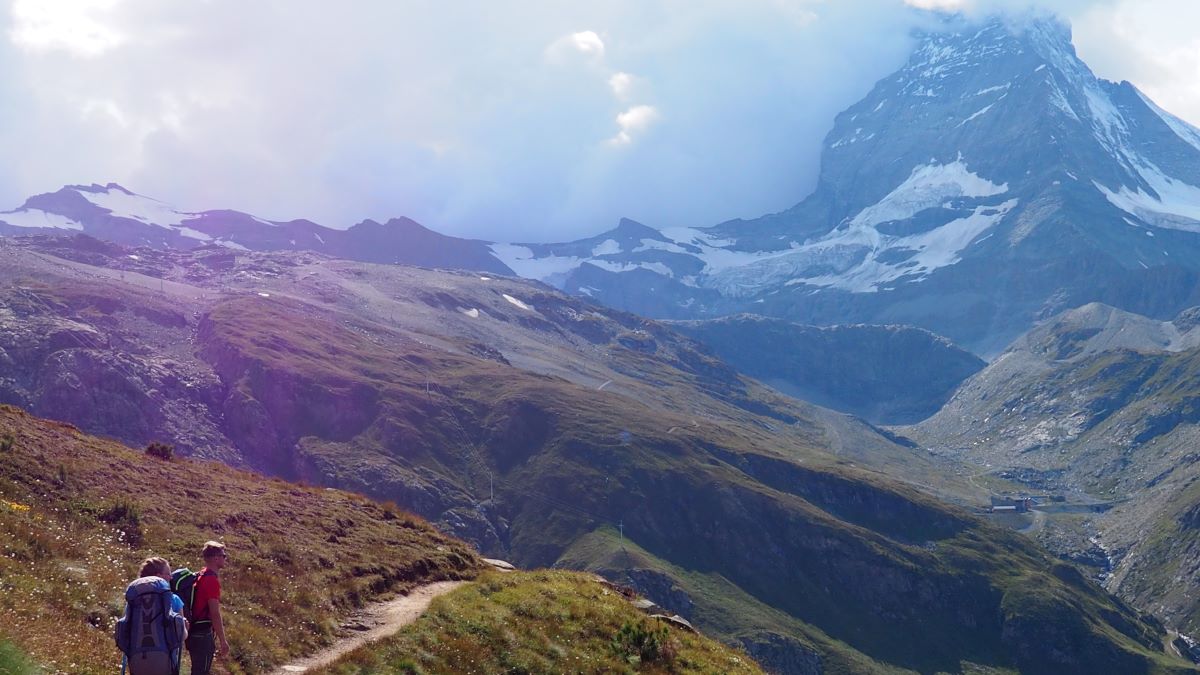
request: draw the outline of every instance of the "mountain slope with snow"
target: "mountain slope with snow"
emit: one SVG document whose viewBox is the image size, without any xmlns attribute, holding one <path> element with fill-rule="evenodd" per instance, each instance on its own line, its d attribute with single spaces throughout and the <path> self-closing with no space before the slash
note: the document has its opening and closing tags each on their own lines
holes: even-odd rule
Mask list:
<svg viewBox="0 0 1200 675">
<path fill-rule="evenodd" d="M 621 228 L 588 240 L 609 245 L 590 252 L 564 244 L 527 247 L 518 272 L 627 309 L 667 318 L 696 319 L 747 311 L 804 323 L 908 323 L 934 330 L 982 354 L 993 354 L 1039 319 L 1095 300 L 1164 319 L 1200 300 L 1195 290 L 1200 275 L 1200 131 L 1161 109 L 1130 84 L 1100 81 L 1075 54 L 1068 27 L 1055 19 L 1031 15 L 972 24 L 956 23 L 922 37 L 905 67 L 879 82 L 865 98 L 839 115 L 826 140 L 818 188 L 790 210 L 752 220 L 734 220 L 709 228 L 644 230 L 636 242 L 616 237 Z M 574 250 L 553 260 L 546 252 Z"/>
</svg>

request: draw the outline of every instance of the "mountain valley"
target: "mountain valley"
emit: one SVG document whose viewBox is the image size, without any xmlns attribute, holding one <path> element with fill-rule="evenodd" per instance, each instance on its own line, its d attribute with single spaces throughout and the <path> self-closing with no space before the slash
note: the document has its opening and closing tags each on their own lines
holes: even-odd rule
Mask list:
<svg viewBox="0 0 1200 675">
<path fill-rule="evenodd" d="M 1161 673 L 1183 668 L 1160 651 L 1159 625 L 1104 593 L 1066 563 L 1055 562 L 1025 538 L 935 499 L 934 492 L 975 504 L 984 498 L 956 462 L 895 441 L 862 421 L 786 398 L 738 375 L 697 344 L 652 321 L 582 303 L 545 286 L 486 275 L 340 261 L 305 253 L 229 253 L 209 247 L 183 252 L 128 249 L 80 238 L 8 240 L 0 249 L 5 290 L 0 339 L 6 357 L 6 398 L 43 414 L 140 445 L 150 438 L 175 443 L 181 452 L 396 502 L 431 520 L 444 531 L 524 566 L 564 565 L 601 571 L 664 604 L 695 604 L 698 626 L 789 672 L 958 670 L 964 662 L 1031 672 L 1089 671 L 1114 659 Z M 624 544 L 641 552 L 619 564 Z"/>
</svg>

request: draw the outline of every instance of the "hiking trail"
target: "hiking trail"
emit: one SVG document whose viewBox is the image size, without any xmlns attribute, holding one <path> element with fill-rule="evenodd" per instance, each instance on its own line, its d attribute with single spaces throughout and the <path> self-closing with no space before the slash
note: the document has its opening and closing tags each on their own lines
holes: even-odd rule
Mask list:
<svg viewBox="0 0 1200 675">
<path fill-rule="evenodd" d="M 434 598 L 447 593 L 469 582 L 461 581 L 442 581 L 418 587 L 405 596 L 368 606 L 354 617 L 353 627 L 366 629 L 356 634 L 340 639 L 330 646 L 318 652 L 280 667 L 271 675 L 290 675 L 329 665 L 345 654 L 366 644 L 388 637 L 417 619 L 428 607 Z"/>
</svg>

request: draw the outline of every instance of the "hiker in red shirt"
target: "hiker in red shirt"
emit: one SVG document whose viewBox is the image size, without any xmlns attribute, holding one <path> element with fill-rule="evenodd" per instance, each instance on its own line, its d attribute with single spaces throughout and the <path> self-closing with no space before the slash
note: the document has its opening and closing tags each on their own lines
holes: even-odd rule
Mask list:
<svg viewBox="0 0 1200 675">
<path fill-rule="evenodd" d="M 218 573 L 226 564 L 228 557 L 223 544 L 210 540 L 204 546 L 202 551 L 205 567 L 200 570 L 195 585 L 195 592 L 192 610 L 191 630 L 186 643 L 191 660 L 191 675 L 209 675 L 215 655 L 219 654 L 223 660 L 228 654 L 229 648 L 224 629 L 220 608 L 221 587 Z"/>
</svg>

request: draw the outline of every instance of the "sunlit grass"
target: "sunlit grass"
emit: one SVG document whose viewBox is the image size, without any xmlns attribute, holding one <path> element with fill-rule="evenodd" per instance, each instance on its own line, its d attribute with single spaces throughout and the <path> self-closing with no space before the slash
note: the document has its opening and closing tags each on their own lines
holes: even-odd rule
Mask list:
<svg viewBox="0 0 1200 675">
<path fill-rule="evenodd" d="M 320 673 L 344 675 L 366 673 L 596 673 L 760 673 L 758 666 L 744 654 L 701 636 L 649 618 L 589 574 L 559 571 L 542 571 L 506 574 L 488 573 L 474 583 L 435 600 L 425 615 L 393 637 L 355 652 Z"/>
<path fill-rule="evenodd" d="M 435 580 L 474 577 L 477 561 L 465 544 L 436 533 L 426 522 L 393 508 L 338 491 L 302 487 L 208 463 L 179 460 L 169 462 L 81 434 L 71 426 L 40 421 L 12 408 L 0 406 L 0 432 L 15 437 L 0 463 L 0 641 L 8 640 L 0 656 L 10 662 L 35 661 L 51 673 L 111 673 L 121 662 L 110 633 L 123 608 L 122 592 L 146 556 L 163 555 L 175 566 L 200 567 L 199 546 L 208 539 L 219 539 L 228 544 L 232 562 L 222 576 L 232 658 L 227 669 L 234 673 L 262 673 L 286 659 L 330 643 L 338 618 L 365 602 Z"/>
</svg>

